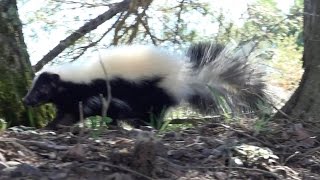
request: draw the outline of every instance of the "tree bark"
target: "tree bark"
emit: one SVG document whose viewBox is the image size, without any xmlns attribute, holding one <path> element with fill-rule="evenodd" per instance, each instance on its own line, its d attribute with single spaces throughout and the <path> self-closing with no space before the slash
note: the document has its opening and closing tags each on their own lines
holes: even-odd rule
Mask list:
<svg viewBox="0 0 320 180">
<path fill-rule="evenodd" d="M 320 0 L 304 0 L 304 48 L 305 46 L 303 57 L 303 67 L 305 70 L 299 86 L 293 95 L 281 110 L 285 113 L 290 117 L 300 119 L 306 121 L 320 121 Z M 278 118 L 283 116 L 279 111 L 275 117 Z"/>
<path fill-rule="evenodd" d="M 40 109 L 26 109 L 21 102 L 22 97 L 26 94 L 28 85 L 32 78 L 34 73 L 33 73 L 26 45 L 23 38 L 22 25 L 18 15 L 16 0 L 0 0 L 0 118 L 4 118 L 11 126 L 20 124 L 29 125 L 39 125 L 45 122 L 46 117 L 44 111 Z"/>
</svg>

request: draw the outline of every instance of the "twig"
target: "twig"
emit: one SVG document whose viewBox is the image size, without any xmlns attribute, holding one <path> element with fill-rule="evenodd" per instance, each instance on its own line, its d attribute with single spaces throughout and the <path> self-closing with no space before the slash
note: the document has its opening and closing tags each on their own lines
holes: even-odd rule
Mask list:
<svg viewBox="0 0 320 180">
<path fill-rule="evenodd" d="M 110 4 L 100 3 L 91 3 L 80 1 L 81 2 L 76 1 L 72 1 L 60 0 L 54 0 L 55 2 L 69 4 L 74 5 L 78 5 L 80 6 L 76 7 L 77 8 L 81 7 L 82 8 L 95 8 L 99 6 L 111 6 Z M 75 9 L 75 8 L 71 8 L 71 9 Z"/>
<path fill-rule="evenodd" d="M 29 140 L 24 140 L 13 138 L 2 138 L 4 139 L 0 139 L 0 142 L 3 142 L 12 143 L 12 145 L 21 150 L 29 153 L 35 155 L 34 153 L 24 146 L 35 146 L 39 147 L 43 149 L 52 150 L 56 150 L 60 151 L 62 150 L 66 150 L 70 147 L 68 146 L 63 146 L 57 145 L 53 142 L 44 142 Z"/>
<path fill-rule="evenodd" d="M 113 45 L 117 45 L 119 40 L 128 30 L 128 29 L 125 30 L 122 35 L 118 35 L 121 29 L 124 26 L 125 22 L 129 16 L 130 14 L 131 16 L 131 12 L 125 12 L 127 13 L 123 15 L 121 20 L 119 20 L 119 21 L 116 25 L 114 29 L 114 36 L 112 42 Z"/>
<path fill-rule="evenodd" d="M 280 180 L 284 178 L 279 177 L 277 174 L 264 170 L 260 169 L 247 168 L 243 167 L 227 167 L 223 166 L 221 167 L 187 167 L 185 168 L 192 169 L 225 169 L 240 170 L 249 171 L 253 171 L 269 175 L 275 178 Z"/>
<path fill-rule="evenodd" d="M 33 67 L 35 71 L 39 71 L 43 66 L 52 60 L 68 47 L 89 32 L 90 32 L 106 21 L 110 19 L 116 15 L 117 13 L 127 11 L 136 8 L 138 8 L 145 5 L 143 2 L 139 3 L 140 1 L 134 4 L 137 6 L 132 6 L 131 3 L 135 1 L 127 0 L 123 0 L 122 2 L 113 4 L 107 11 L 86 23 L 81 27 L 66 38 L 64 40 L 60 41 L 60 43 L 49 52 L 34 66 Z"/>
<path fill-rule="evenodd" d="M 146 34 L 149 35 L 149 36 L 151 40 L 154 45 L 157 45 L 157 40 L 159 40 L 159 38 L 158 38 L 154 35 L 152 34 L 148 24 L 148 21 L 146 15 L 146 11 L 148 7 L 146 7 L 143 12 L 139 14 L 137 12 L 137 21 L 139 21 L 142 25 L 146 31 Z M 145 23 L 142 18 L 142 17 L 146 17 L 145 19 Z"/>
<path fill-rule="evenodd" d="M 102 34 L 98 40 L 94 41 L 91 40 L 91 41 L 88 45 L 77 48 L 78 49 L 82 50 L 81 51 L 79 54 L 72 58 L 73 60 L 73 61 L 77 59 L 83 55 L 89 48 L 93 47 L 99 43 L 112 29 L 114 29 L 120 20 L 123 14 L 123 12 L 122 12 L 119 17 L 115 22 L 107 31 Z"/>
<path fill-rule="evenodd" d="M 296 152 L 285 159 L 283 165 L 286 165 L 288 161 L 295 157 L 300 158 L 298 159 L 304 158 L 304 157 L 314 153 L 320 151 L 320 146 L 318 147 L 317 147 L 310 149 L 307 151 L 303 153 L 299 152 Z"/>
<path fill-rule="evenodd" d="M 276 174 L 265 170 L 249 168 L 241 167 L 235 167 L 223 166 L 213 167 L 207 166 L 209 167 L 203 166 L 184 166 L 176 164 L 167 159 L 163 158 L 160 158 L 170 164 L 170 166 L 174 166 L 177 169 L 181 169 L 179 170 L 186 169 L 227 169 L 238 170 L 253 171 L 258 172 L 269 175 L 277 179 L 283 179 Z"/>
<path fill-rule="evenodd" d="M 80 144 L 80 141 L 83 136 L 83 130 L 85 127 L 84 117 L 83 108 L 83 102 L 81 101 L 79 101 L 79 114 L 80 122 L 83 126 L 83 127 L 79 129 L 78 144 Z"/>
<path fill-rule="evenodd" d="M 231 153 L 230 148 L 227 148 L 229 163 L 227 169 L 227 180 L 230 180 L 231 177 L 232 163 L 230 163 L 232 159 L 232 151 Z M 230 147 L 229 141 L 227 141 L 227 147 Z M 229 132 L 228 134 L 230 134 Z"/>
<path fill-rule="evenodd" d="M 2 138 L 4 139 L 0 139 L 0 142 L 10 143 L 15 148 L 22 151 L 23 152 L 27 155 L 33 156 L 33 157 L 37 155 L 26 147 L 25 146 L 19 139 L 13 138 Z"/>
<path fill-rule="evenodd" d="M 198 117 L 182 118 L 178 118 L 170 119 L 170 124 L 187 124 L 187 123 L 191 124 L 195 124 L 208 121 L 217 120 L 217 121 L 214 122 L 218 122 L 221 118 L 222 120 L 222 116 L 220 115 L 215 115 L 213 116 Z"/>
<path fill-rule="evenodd" d="M 265 142 L 261 140 L 246 133 L 240 130 L 235 129 L 227 125 L 222 124 L 218 123 L 211 123 L 218 126 L 221 126 L 225 128 L 233 131 L 237 133 L 247 137 L 254 140 L 259 142 L 264 145 L 268 147 L 273 147 L 273 145 Z"/>
<path fill-rule="evenodd" d="M 283 165 L 286 165 L 289 160 L 298 155 L 302 153 L 298 152 L 295 152 L 295 153 L 291 155 L 285 159 Z"/>
<path fill-rule="evenodd" d="M 95 161 L 88 161 L 88 163 L 100 164 L 111 167 L 120 169 L 121 170 L 129 172 L 137 176 L 143 177 L 150 180 L 156 180 L 151 177 L 145 175 L 141 173 L 130 169 L 122 166 L 119 166 L 105 162 Z"/>
<path fill-rule="evenodd" d="M 102 61 L 102 59 L 100 53 L 99 54 L 99 61 L 102 68 L 105 76 L 105 80 L 107 91 L 107 99 L 104 98 L 102 94 L 100 94 L 102 102 L 102 118 L 100 124 L 100 129 L 101 131 L 103 121 L 103 117 L 104 119 L 107 115 L 107 111 L 109 107 L 111 100 L 112 95 L 110 83 L 108 79 L 108 75 L 105 67 Z"/>
<path fill-rule="evenodd" d="M 21 144 L 27 145 L 30 146 L 36 146 L 42 149 L 49 150 L 56 150 L 61 151 L 66 150 L 70 148 L 70 146 L 65 146 L 57 145 L 53 142 L 49 141 L 51 142 L 44 142 L 29 140 L 24 140 L 16 139 L 15 141 Z"/>
<path fill-rule="evenodd" d="M 110 104 L 112 95 L 111 92 L 111 87 L 110 83 L 108 79 L 108 75 L 105 67 L 102 61 L 102 59 L 100 55 L 99 56 L 99 61 L 101 65 L 105 76 L 105 80 L 107 91 L 107 99 L 108 100 L 104 101 L 104 105 L 102 111 L 102 116 L 104 116 L 104 118 L 107 114 L 107 110 Z"/>
<path fill-rule="evenodd" d="M 272 100 L 266 99 L 264 98 L 259 95 L 260 94 L 253 93 L 249 91 L 246 92 L 253 94 L 259 98 L 264 101 L 266 101 L 266 103 L 267 103 L 273 107 L 276 111 L 280 113 L 287 118 L 291 120 L 294 119 L 285 113 L 280 109 L 275 106 L 271 101 Z"/>
<path fill-rule="evenodd" d="M 320 151 L 320 146 L 315 148 L 310 149 L 304 153 L 300 154 L 303 156 L 309 155 L 314 153 L 318 151 Z"/>
</svg>

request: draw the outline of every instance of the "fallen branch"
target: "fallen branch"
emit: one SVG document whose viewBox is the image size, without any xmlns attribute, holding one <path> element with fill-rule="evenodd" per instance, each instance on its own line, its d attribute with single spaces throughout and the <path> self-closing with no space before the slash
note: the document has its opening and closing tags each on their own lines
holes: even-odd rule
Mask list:
<svg viewBox="0 0 320 180">
<path fill-rule="evenodd" d="M 222 169 L 236 170 L 251 171 L 258 172 L 264 174 L 266 174 L 280 180 L 282 179 L 284 178 L 282 178 L 276 174 L 265 170 L 252 168 L 238 167 L 220 166 L 212 167 L 214 166 L 187 166 L 179 165 L 175 163 L 171 162 L 171 161 L 164 158 L 160 158 L 163 160 L 168 163 L 176 169 L 184 170 L 186 169 L 190 170 L 191 169 L 213 169 L 217 170 Z"/>
<path fill-rule="evenodd" d="M 282 178 L 276 174 L 265 170 L 252 168 L 238 167 L 227 167 L 221 166 L 223 167 L 187 167 L 185 168 L 192 169 L 226 169 L 235 170 L 252 171 L 257 172 L 268 175 L 280 180 L 282 179 L 284 178 Z"/>
<path fill-rule="evenodd" d="M 25 144 L 21 143 L 22 141 L 15 138 L 2 138 L 4 139 L 0 139 L 0 143 L 1 142 L 7 143 L 13 146 L 17 151 L 21 151 L 25 154 L 29 156 L 31 156 L 35 157 L 36 155 L 35 153 L 30 150 L 30 149 L 25 146 Z"/>
<path fill-rule="evenodd" d="M 147 3 L 143 2 L 139 3 L 141 1 L 131 0 L 123 0 L 122 2 L 113 4 L 107 11 L 86 23 L 81 27 L 66 38 L 64 40 L 60 41 L 60 43 L 44 56 L 37 64 L 33 66 L 34 71 L 39 71 L 43 66 L 52 60 L 60 54 L 64 50 L 86 34 L 97 28 L 101 24 L 115 16 L 117 14 L 121 12 L 127 11 L 138 8 L 138 7 L 145 6 Z"/>
<path fill-rule="evenodd" d="M 53 142 L 45 142 L 30 140 L 24 140 L 16 139 L 15 141 L 21 144 L 29 146 L 36 146 L 42 149 L 50 150 L 50 151 L 54 150 L 58 150 L 61 151 L 66 150 L 70 148 L 70 146 L 67 146 L 57 145 Z"/>
<path fill-rule="evenodd" d="M 221 126 L 225 128 L 235 132 L 249 138 L 261 143 L 262 144 L 268 147 L 275 147 L 272 144 L 265 142 L 261 140 L 246 133 L 240 130 L 235 129 L 227 125 L 222 124 L 218 123 L 211 123 L 217 126 Z"/>
<path fill-rule="evenodd" d="M 139 176 L 149 180 L 154 180 L 153 178 L 145 175 L 141 173 L 130 169 L 125 167 L 112 164 L 106 162 L 94 161 L 89 161 L 88 163 L 100 164 L 111 167 L 119 169 L 133 174 L 137 176 Z"/>
</svg>

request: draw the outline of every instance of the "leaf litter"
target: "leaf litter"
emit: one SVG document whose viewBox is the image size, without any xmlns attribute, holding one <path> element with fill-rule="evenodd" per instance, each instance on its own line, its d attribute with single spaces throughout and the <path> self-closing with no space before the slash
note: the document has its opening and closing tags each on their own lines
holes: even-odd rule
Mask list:
<svg viewBox="0 0 320 180">
<path fill-rule="evenodd" d="M 290 179 L 297 180 L 301 179 L 312 180 L 320 179 L 320 153 L 319 132 L 308 131 L 302 124 L 270 122 L 265 131 L 261 131 L 257 134 L 252 128 L 250 121 L 246 123 L 232 123 L 226 124 L 208 121 L 193 127 L 178 131 L 157 132 L 151 128 L 139 129 L 103 129 L 97 137 L 92 137 L 88 128 L 81 133 L 75 133 L 71 131 L 61 131 L 57 132 L 28 128 L 22 126 L 10 128 L 0 135 L 0 179 L 39 179 L 43 180 L 50 179 L 58 180 L 62 179 L 129 180 L 152 179 L 207 180 L 215 179 L 219 180 L 234 179 Z"/>
</svg>

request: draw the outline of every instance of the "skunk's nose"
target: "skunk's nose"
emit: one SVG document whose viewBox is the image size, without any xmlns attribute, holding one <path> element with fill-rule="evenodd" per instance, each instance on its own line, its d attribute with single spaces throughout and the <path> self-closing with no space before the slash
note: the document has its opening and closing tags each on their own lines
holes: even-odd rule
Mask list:
<svg viewBox="0 0 320 180">
<path fill-rule="evenodd" d="M 23 100 L 22 101 L 25 106 L 32 106 L 33 104 L 31 100 L 29 98 L 25 97 L 21 99 Z"/>
<path fill-rule="evenodd" d="M 23 97 L 22 99 L 22 103 L 25 105 L 29 104 L 28 103 L 26 97 Z"/>
<path fill-rule="evenodd" d="M 32 97 L 30 96 L 24 96 L 26 97 L 22 98 L 22 101 L 25 106 L 29 106 L 34 107 L 38 105 L 39 105 L 39 101 L 38 101 Z"/>
</svg>

